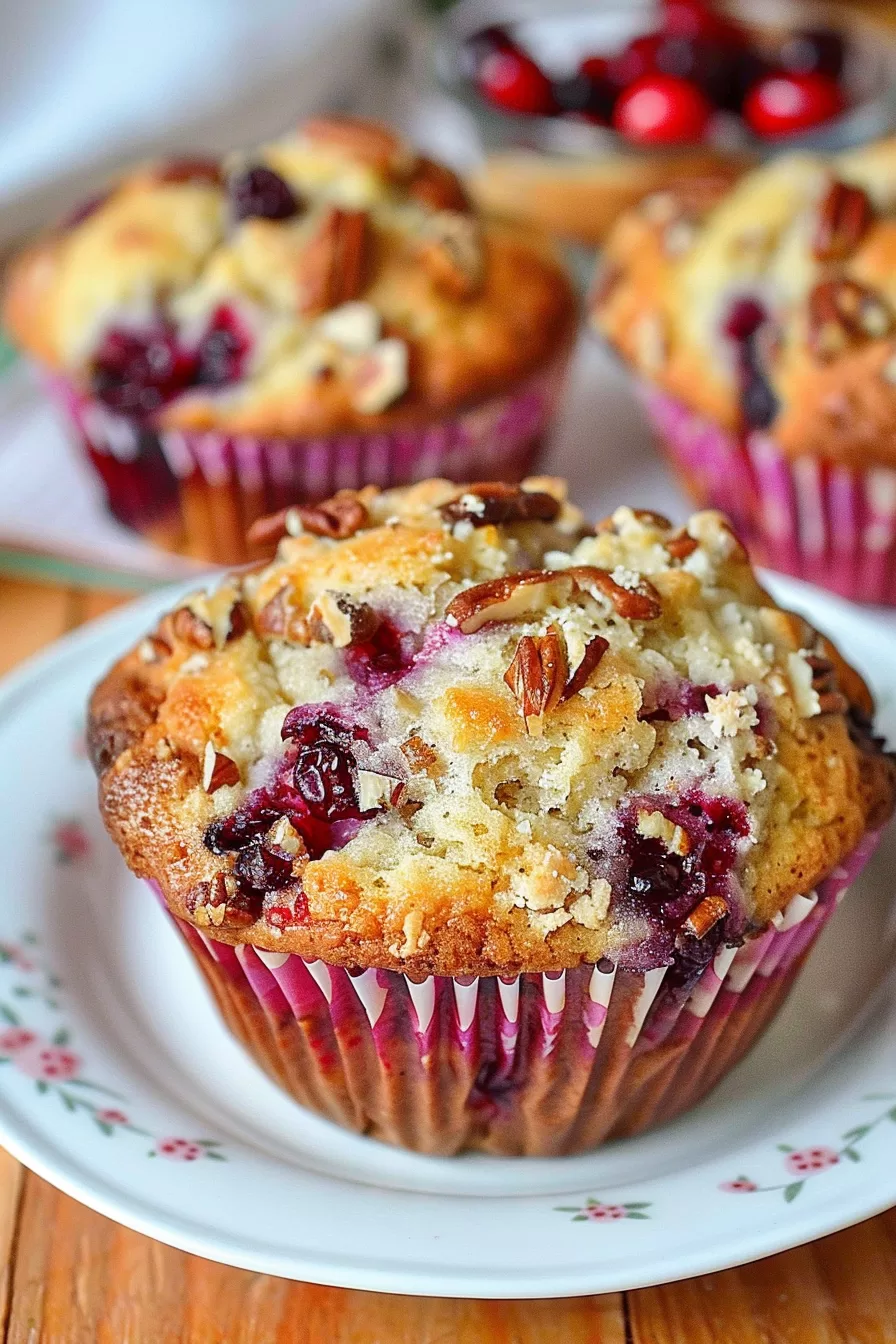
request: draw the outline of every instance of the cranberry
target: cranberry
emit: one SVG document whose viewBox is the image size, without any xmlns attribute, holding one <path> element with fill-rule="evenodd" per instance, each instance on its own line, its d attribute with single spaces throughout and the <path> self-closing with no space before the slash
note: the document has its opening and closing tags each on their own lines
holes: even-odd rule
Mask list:
<svg viewBox="0 0 896 1344">
<path fill-rule="evenodd" d="M 638 715 L 641 720 L 651 722 L 676 722 L 683 718 L 699 714 L 706 714 L 706 697 L 719 694 L 719 687 L 715 684 L 696 684 L 684 679 L 677 683 L 673 682 L 660 688 L 656 694 L 652 707 L 644 706 Z"/>
<path fill-rule="evenodd" d="M 843 91 L 835 79 L 823 74 L 814 73 L 802 75 L 775 74 L 759 81 L 750 91 L 746 98 L 743 111 L 745 119 L 753 130 L 761 136 L 774 138 L 804 131 L 831 120 L 843 111 L 846 103 Z"/>
<path fill-rule="evenodd" d="M 299 210 L 299 202 L 289 185 L 275 171 L 263 166 L 256 166 L 246 170 L 231 180 L 229 189 L 233 218 L 238 221 L 253 217 L 275 220 L 283 220 L 295 216 Z"/>
<path fill-rule="evenodd" d="M 845 57 L 845 44 L 842 35 L 830 29 L 814 29 L 793 33 L 782 45 L 777 54 L 778 65 L 785 71 L 792 74 L 822 74 L 837 79 L 842 75 Z"/>
<path fill-rule="evenodd" d="M 702 92 L 693 83 L 667 75 L 651 75 L 640 79 L 622 92 L 614 108 L 613 125 L 621 133 L 634 142 L 644 144 L 665 144 L 699 140 L 704 134 L 712 113 L 712 107 Z"/>
<path fill-rule="evenodd" d="M 600 124 L 609 124 L 618 90 L 606 77 L 598 79 L 580 72 L 566 79 L 555 81 L 553 85 L 554 100 L 560 110 Z"/>
<path fill-rule="evenodd" d="M 710 39 L 741 45 L 746 45 L 746 35 L 739 25 L 719 14 L 701 0 L 666 0 L 663 6 L 662 27 L 664 34 L 677 37 Z"/>
<path fill-rule="evenodd" d="M 92 384 L 94 395 L 119 414 L 141 418 L 149 416 L 167 402 L 181 393 L 193 382 L 196 371 L 195 357 L 182 350 L 171 327 L 160 323 L 150 328 L 138 331 L 116 328 L 107 331 L 93 361 Z"/>
<path fill-rule="evenodd" d="M 747 297 L 736 300 L 732 305 L 723 324 L 723 332 L 736 346 L 736 370 L 740 391 L 740 403 L 744 422 L 752 429 L 765 429 L 769 427 L 777 415 L 778 401 L 765 373 L 762 352 L 762 335 L 770 317 L 762 304 Z"/>
<path fill-rule="evenodd" d="M 307 922 L 309 911 L 307 898 L 303 890 L 299 889 L 289 893 L 279 892 L 264 897 L 263 918 L 271 927 L 283 931 Z"/>
<path fill-rule="evenodd" d="M 375 692 L 395 683 L 412 666 L 413 652 L 405 646 L 411 643 L 410 637 L 405 638 L 389 620 L 383 620 L 369 640 L 349 646 L 344 653 L 346 670 L 353 681 L 371 691 Z"/>
<path fill-rule="evenodd" d="M 293 879 L 293 857 L 285 852 L 265 845 L 260 838 L 256 838 L 239 851 L 233 872 L 240 889 L 247 894 L 263 894 L 287 886 Z"/>
<path fill-rule="evenodd" d="M 481 66 L 486 57 L 496 51 L 509 50 L 516 50 L 515 44 L 505 30 L 496 25 L 478 31 L 464 42 L 459 55 L 459 62 L 463 75 L 472 80 L 476 80 Z"/>
<path fill-rule="evenodd" d="M 556 110 L 550 79 L 531 58 L 515 47 L 494 49 L 486 55 L 480 64 L 477 75 L 477 85 L 482 96 L 505 111 L 530 115 L 546 115 Z"/>
<path fill-rule="evenodd" d="M 756 52 L 737 43 L 708 37 L 691 38 L 673 35 L 665 38 L 656 52 L 656 67 L 659 72 L 692 81 L 697 84 L 715 106 L 738 112 L 748 90 L 766 70 L 765 64 Z"/>
<path fill-rule="evenodd" d="M 222 305 L 214 312 L 209 328 L 201 341 L 197 352 L 198 368 L 196 378 L 198 384 L 208 386 L 221 386 L 237 381 L 242 377 L 245 360 L 250 348 L 250 339 L 230 306 Z"/>
<path fill-rule="evenodd" d="M 656 58 L 663 41 L 661 34 L 649 34 L 634 38 L 622 51 L 609 62 L 607 73 L 609 79 L 620 89 L 625 88 L 648 75 L 656 73 L 657 69 Z"/>
<path fill-rule="evenodd" d="M 250 794 L 235 812 L 228 817 L 212 822 L 205 832 L 204 842 L 211 851 L 219 855 L 240 850 L 251 843 L 254 839 L 265 833 L 282 814 L 274 804 L 267 790 L 259 789 Z"/>
<path fill-rule="evenodd" d="M 332 822 L 357 817 L 359 813 L 357 796 L 355 763 L 351 752 L 336 742 L 324 739 L 315 745 L 304 747 L 299 752 L 294 771 L 294 782 L 311 815 L 322 821 Z"/>
<path fill-rule="evenodd" d="M 284 720 L 281 730 L 281 739 L 286 740 L 293 739 L 301 746 L 314 745 L 322 735 L 326 739 L 349 743 L 353 736 L 367 736 L 356 729 L 352 729 L 342 718 L 337 706 L 325 702 L 311 705 L 299 705 L 289 711 Z"/>
</svg>

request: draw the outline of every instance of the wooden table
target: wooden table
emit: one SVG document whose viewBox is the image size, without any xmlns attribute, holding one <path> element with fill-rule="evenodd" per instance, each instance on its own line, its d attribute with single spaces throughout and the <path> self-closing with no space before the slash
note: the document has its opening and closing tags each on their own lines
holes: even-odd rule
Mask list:
<svg viewBox="0 0 896 1344">
<path fill-rule="evenodd" d="M 467 1344 L 730 1344 L 896 1344 L 896 1210 L 812 1245 L 746 1267 L 672 1285 L 626 1293 L 549 1302 L 492 1302 L 387 1296 L 294 1283 L 214 1264 L 169 1248 L 119 1226 L 62 1195 L 0 1150 L 0 1315 L 8 1344 L 306 1344 Z M 0 673 L 59 636 L 124 600 L 117 596 L 0 578 Z"/>
</svg>

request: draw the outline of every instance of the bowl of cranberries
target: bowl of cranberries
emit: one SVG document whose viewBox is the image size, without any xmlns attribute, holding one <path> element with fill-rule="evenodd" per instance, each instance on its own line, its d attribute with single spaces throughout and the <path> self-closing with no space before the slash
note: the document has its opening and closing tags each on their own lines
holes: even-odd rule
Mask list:
<svg viewBox="0 0 896 1344">
<path fill-rule="evenodd" d="M 439 63 L 447 82 L 476 113 L 488 149 L 512 143 L 577 152 L 620 147 L 661 150 L 677 146 L 710 145 L 720 149 L 764 151 L 781 144 L 836 148 L 880 134 L 893 123 L 896 52 L 879 29 L 850 19 L 838 10 L 777 0 L 712 5 L 711 0 L 595 0 L 566 4 L 463 0 L 449 15 Z"/>
</svg>

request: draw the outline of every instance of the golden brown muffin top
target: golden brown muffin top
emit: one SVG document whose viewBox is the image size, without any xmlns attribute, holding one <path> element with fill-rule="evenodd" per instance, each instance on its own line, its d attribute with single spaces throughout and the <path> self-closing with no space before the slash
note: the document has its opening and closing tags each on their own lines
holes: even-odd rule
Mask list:
<svg viewBox="0 0 896 1344">
<path fill-rule="evenodd" d="M 827 158 L 805 154 L 777 158 L 734 185 L 709 179 L 652 196 L 619 222 L 608 244 L 593 300 L 593 323 L 645 379 L 732 431 L 767 430 L 789 455 L 814 454 L 853 465 L 896 464 L 896 138 Z"/>
<path fill-rule="evenodd" d="M 895 769 L 868 736 L 869 693 L 828 643 L 798 617 L 780 610 L 757 583 L 743 549 L 721 514 L 698 513 L 680 530 L 655 514 L 623 507 L 593 530 L 553 478 L 532 478 L 519 487 L 430 481 L 403 490 L 344 492 L 323 506 L 292 509 L 257 528 L 280 546 L 272 562 L 186 599 L 112 669 L 91 698 L 89 736 L 106 824 L 134 872 L 157 881 L 172 912 L 223 941 L 419 975 L 558 969 L 607 957 L 635 969 L 668 964 L 700 970 L 722 942 L 738 943 L 829 873 L 892 808 Z"/>
<path fill-rule="evenodd" d="M 502 393 L 565 351 L 574 330 L 577 302 L 569 279 L 543 236 L 521 226 L 487 220 L 473 208 L 456 174 L 417 153 L 391 130 L 375 123 L 330 117 L 312 120 L 281 140 L 216 161 L 184 160 L 145 165 L 128 175 L 81 217 L 22 254 L 11 266 L 3 318 L 22 347 L 117 410 L 170 426 L 266 435 L 310 434 L 421 421 Z"/>
</svg>

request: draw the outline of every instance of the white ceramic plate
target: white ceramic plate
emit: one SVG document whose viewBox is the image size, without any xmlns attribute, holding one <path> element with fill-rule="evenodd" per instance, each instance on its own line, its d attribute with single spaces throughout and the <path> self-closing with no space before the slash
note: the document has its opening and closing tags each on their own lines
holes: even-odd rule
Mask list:
<svg viewBox="0 0 896 1344">
<path fill-rule="evenodd" d="M 255 1270 L 324 1283 L 395 1292 L 483 1297 L 545 1297 L 616 1290 L 715 1270 L 790 1247 L 873 1214 L 896 1201 L 896 987 L 888 973 L 896 940 L 892 836 L 829 926 L 794 996 L 768 1036 L 704 1106 L 665 1130 L 582 1157 L 544 1161 L 422 1158 L 344 1132 L 295 1106 L 248 1058 L 222 1027 L 188 956 L 143 886 L 130 877 L 98 821 L 93 774 L 83 754 L 81 727 L 88 688 L 119 652 L 141 634 L 170 596 L 144 601 L 67 639 L 17 674 L 0 693 L 0 857 L 0 1142 L 49 1181 L 112 1218 L 185 1250 Z M 873 682 L 881 703 L 883 728 L 896 737 L 896 634 L 843 603 L 797 584 L 778 582 L 777 591 L 835 636 Z"/>
</svg>

